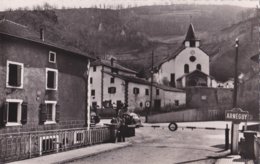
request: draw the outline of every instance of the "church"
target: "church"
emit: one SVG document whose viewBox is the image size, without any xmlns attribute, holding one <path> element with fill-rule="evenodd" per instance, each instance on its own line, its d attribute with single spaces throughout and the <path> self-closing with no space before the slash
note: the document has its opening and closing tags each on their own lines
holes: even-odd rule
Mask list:
<svg viewBox="0 0 260 164">
<path fill-rule="evenodd" d="M 154 74 L 154 81 L 160 84 L 167 85 L 172 87 L 181 88 L 197 86 L 204 86 L 211 87 L 215 86 L 215 81 L 213 77 L 209 75 L 209 57 L 200 47 L 200 40 L 196 37 L 194 29 L 193 24 L 190 24 L 186 35 L 185 39 L 179 49 L 174 53 L 169 56 L 156 66 L 156 70 L 157 70 Z"/>
</svg>

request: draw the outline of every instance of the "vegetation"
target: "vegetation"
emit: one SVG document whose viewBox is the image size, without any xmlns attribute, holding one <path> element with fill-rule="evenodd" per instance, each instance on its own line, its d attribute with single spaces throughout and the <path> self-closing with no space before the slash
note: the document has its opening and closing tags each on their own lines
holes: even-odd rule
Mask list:
<svg viewBox="0 0 260 164">
<path fill-rule="evenodd" d="M 256 40 L 251 41 L 250 36 L 250 25 L 254 10 L 237 7 L 227 6 L 183 5 L 150 6 L 140 7 L 130 7 L 125 9 L 121 6 L 117 6 L 116 10 L 112 10 L 110 6 L 98 5 L 93 8 L 67 9 L 65 8 L 59 9 L 46 3 L 42 6 L 35 6 L 31 9 L 27 8 L 22 8 L 15 10 L 9 10 L 0 13 L 0 18 L 6 18 L 28 26 L 28 27 L 37 32 L 39 31 L 40 27 L 44 26 L 46 30 L 44 37 L 52 42 L 64 45 L 66 47 L 74 47 L 98 57 L 102 57 L 107 54 L 112 54 L 116 56 L 121 63 L 137 71 L 141 71 L 140 77 L 143 77 L 146 71 L 151 66 L 151 53 L 154 49 L 155 62 L 159 62 L 164 58 L 175 52 L 177 48 L 181 45 L 190 22 L 194 23 L 196 33 L 202 42 L 202 49 L 206 51 L 211 58 L 211 74 L 218 80 L 224 81 L 233 75 L 232 70 L 229 66 L 233 64 L 233 46 L 235 38 L 239 36 L 241 41 L 239 71 L 242 72 L 247 72 L 251 70 L 250 57 L 257 53 Z M 254 35 L 257 36 L 255 28 Z"/>
</svg>

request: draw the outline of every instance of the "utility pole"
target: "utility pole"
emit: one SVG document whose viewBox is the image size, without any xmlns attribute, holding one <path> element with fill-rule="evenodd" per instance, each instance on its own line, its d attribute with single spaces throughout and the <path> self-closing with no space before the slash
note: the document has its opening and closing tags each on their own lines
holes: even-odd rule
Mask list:
<svg viewBox="0 0 260 164">
<path fill-rule="evenodd" d="M 154 66 L 154 50 L 152 50 L 152 55 L 151 70 L 151 76 L 150 91 L 150 107 L 147 108 L 146 118 L 146 122 L 148 122 L 148 114 L 149 116 L 151 109 L 152 111 L 152 105 L 153 107 L 152 103 L 153 105 L 152 101 L 153 93 L 153 80 Z"/>
<path fill-rule="evenodd" d="M 238 63 L 238 55 L 239 41 L 237 37 L 235 47 L 236 48 L 235 59 L 234 77 L 234 83 L 233 100 L 233 109 L 236 108 L 237 108 L 237 93 L 238 85 L 237 87 L 238 81 L 238 67 L 237 69 Z M 238 148 L 239 132 L 239 123 L 234 121 L 232 121 L 231 134 L 231 154 L 238 154 Z"/>
</svg>

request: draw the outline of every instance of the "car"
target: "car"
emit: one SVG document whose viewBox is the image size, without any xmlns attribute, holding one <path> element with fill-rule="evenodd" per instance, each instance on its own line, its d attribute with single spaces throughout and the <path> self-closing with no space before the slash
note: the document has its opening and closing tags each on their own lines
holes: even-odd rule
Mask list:
<svg viewBox="0 0 260 164">
<path fill-rule="evenodd" d="M 135 125 L 136 123 L 136 127 L 142 127 L 143 126 L 139 115 L 135 113 L 131 113 L 129 114 L 133 119 Z"/>
</svg>

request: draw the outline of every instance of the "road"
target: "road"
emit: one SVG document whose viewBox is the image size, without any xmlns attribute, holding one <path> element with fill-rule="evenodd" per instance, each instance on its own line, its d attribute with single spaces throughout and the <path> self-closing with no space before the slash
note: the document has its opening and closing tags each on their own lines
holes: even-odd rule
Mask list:
<svg viewBox="0 0 260 164">
<path fill-rule="evenodd" d="M 79 164 L 115 164 L 119 163 L 126 164 L 171 164 L 200 163 L 204 163 L 208 164 L 215 163 L 215 157 L 225 153 L 224 148 L 225 138 L 225 134 L 224 130 L 214 130 L 196 129 L 192 130 L 190 129 L 186 129 L 182 130 L 181 128 L 174 132 L 169 131 L 166 124 L 158 124 L 162 127 L 158 128 L 152 128 L 150 124 L 145 124 L 145 127 L 140 128 L 136 129 L 136 137 L 128 138 L 127 141 L 132 143 L 132 146 L 117 150 L 100 154 L 73 162 Z M 198 123 L 185 123 L 178 125 L 189 126 L 193 125 L 201 127 L 209 125 L 212 127 L 225 128 L 226 124 L 225 122 L 202 122 Z"/>
</svg>

